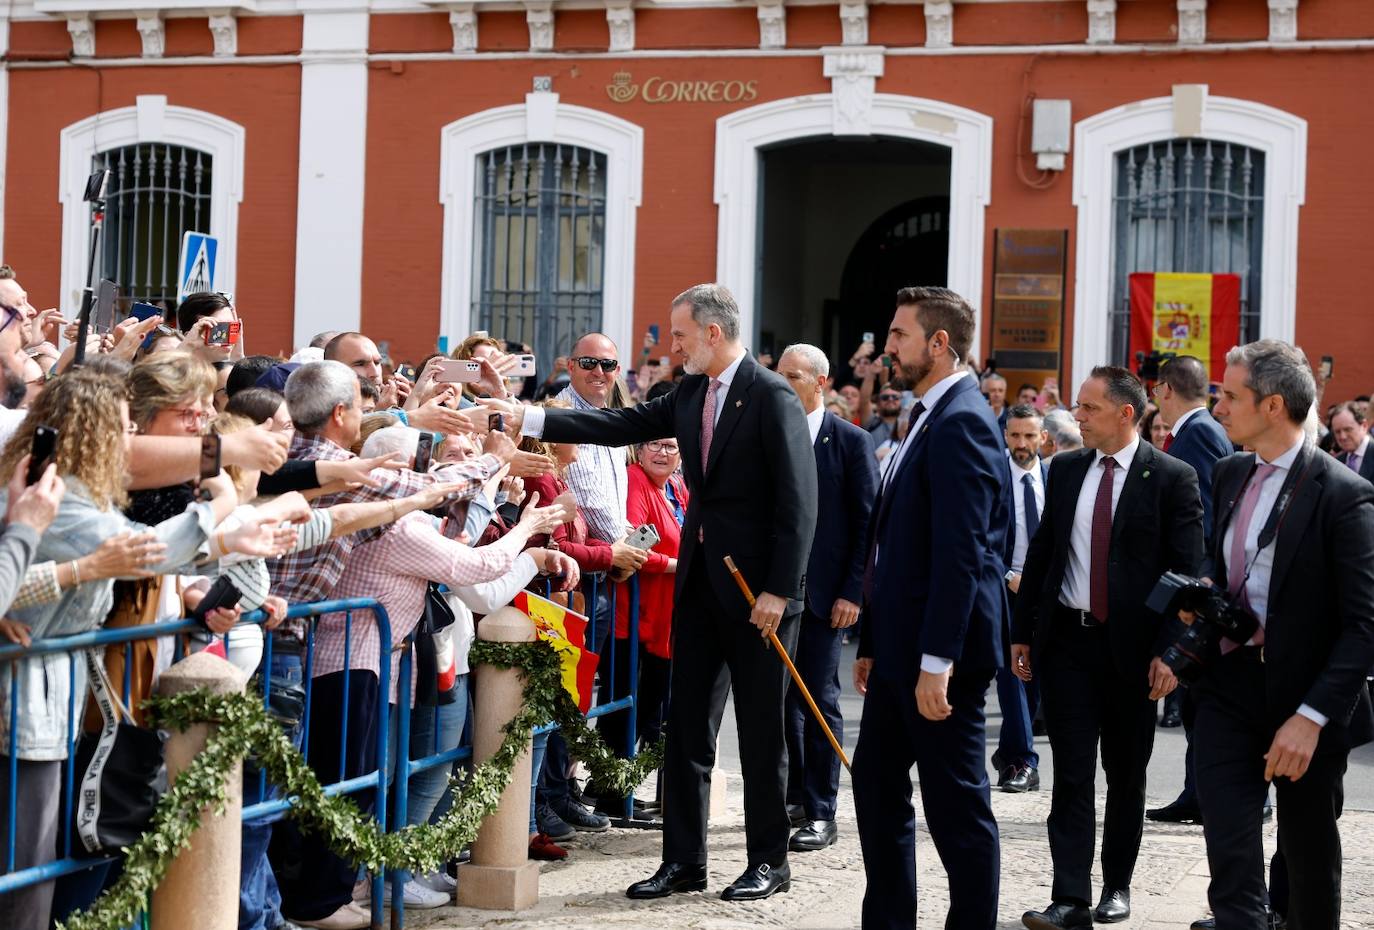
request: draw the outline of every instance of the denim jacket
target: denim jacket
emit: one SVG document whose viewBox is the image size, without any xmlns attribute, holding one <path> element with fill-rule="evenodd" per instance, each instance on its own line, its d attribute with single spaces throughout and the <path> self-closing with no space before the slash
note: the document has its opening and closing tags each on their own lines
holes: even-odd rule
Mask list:
<svg viewBox="0 0 1374 930">
<path fill-rule="evenodd" d="M 207 540 L 215 525 L 210 505 L 198 502 L 184 512 L 151 528 L 129 520 L 118 509 L 101 510 L 95 505 L 83 483 L 67 477 L 67 489 L 55 519 L 40 541 L 33 561 L 71 561 L 96 550 L 106 539 L 126 531 L 141 532 L 152 530 L 167 547 L 163 562 L 148 569 L 158 575 L 184 572 L 208 551 Z M 22 760 L 55 761 L 67 758 L 68 703 L 74 688 L 78 715 L 83 711 L 87 684 L 84 660 L 70 661 L 68 654 L 45 654 L 0 665 L 0 756 L 11 753 L 9 725 L 12 670 L 17 670 L 19 710 L 14 752 Z M 11 618 L 30 625 L 34 639 L 66 635 L 92 630 L 102 625 L 113 605 L 113 579 L 88 582 L 64 591 L 59 601 L 9 613 Z M 0 511 L 5 507 L 5 493 L 0 490 Z"/>
</svg>

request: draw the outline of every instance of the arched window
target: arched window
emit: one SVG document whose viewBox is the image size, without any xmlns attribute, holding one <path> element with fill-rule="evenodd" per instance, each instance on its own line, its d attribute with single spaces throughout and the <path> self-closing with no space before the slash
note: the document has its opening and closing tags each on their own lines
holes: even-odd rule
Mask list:
<svg viewBox="0 0 1374 930">
<path fill-rule="evenodd" d="M 559 143 L 526 143 L 493 149 L 476 156 L 474 260 L 478 285 L 473 294 L 472 315 L 478 328 L 535 347 L 540 371 L 549 371 L 555 355 L 566 353 L 579 334 L 602 329 L 607 173 L 607 155 L 587 148 Z"/>
<path fill-rule="evenodd" d="M 1235 273 L 1241 280 L 1240 338 L 1242 343 L 1259 338 L 1265 162 L 1264 151 L 1235 143 L 1188 137 L 1144 144 L 1116 153 L 1116 165 L 1111 355 L 1114 364 L 1129 365 L 1128 351 L 1130 320 L 1129 274 L 1137 272 Z"/>
<path fill-rule="evenodd" d="M 107 169 L 111 171 L 98 275 L 116 282 L 123 305 L 135 300 L 155 303 L 176 302 L 179 277 L 178 259 L 184 231 L 209 232 L 213 183 L 213 155 L 188 146 L 160 143 L 138 143 L 105 150 L 94 156 L 92 170 Z"/>
</svg>

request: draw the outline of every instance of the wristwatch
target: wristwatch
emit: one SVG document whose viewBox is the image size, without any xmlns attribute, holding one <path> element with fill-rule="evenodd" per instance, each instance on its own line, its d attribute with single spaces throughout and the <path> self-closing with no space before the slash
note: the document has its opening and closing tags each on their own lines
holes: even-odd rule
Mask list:
<svg viewBox="0 0 1374 930">
<path fill-rule="evenodd" d="M 1004 575 L 1004 582 L 1009 583 L 1014 579 L 1019 573 L 1013 570 L 1008 570 Z"/>
</svg>

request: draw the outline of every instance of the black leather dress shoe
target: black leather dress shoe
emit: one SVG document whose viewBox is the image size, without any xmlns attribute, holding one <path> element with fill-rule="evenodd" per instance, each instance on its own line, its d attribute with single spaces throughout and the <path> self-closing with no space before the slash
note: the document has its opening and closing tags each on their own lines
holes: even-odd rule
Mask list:
<svg viewBox="0 0 1374 930">
<path fill-rule="evenodd" d="M 1199 808 L 1195 805 L 1180 804 L 1176 802 L 1163 807 L 1146 811 L 1146 818 L 1155 822 L 1186 824 L 1202 824 L 1202 816 Z"/>
<path fill-rule="evenodd" d="M 1131 912 L 1130 903 L 1130 893 L 1128 889 L 1113 890 L 1104 889 L 1097 907 L 1094 912 L 1094 920 L 1099 923 L 1112 923 L 1119 922 L 1128 918 Z"/>
<path fill-rule="evenodd" d="M 1028 911 L 1023 915 L 1022 922 L 1030 930 L 1062 930 L 1062 928 L 1091 928 L 1093 923 L 1092 911 L 1085 905 L 1060 902 L 1050 904 L 1044 911 Z"/>
<path fill-rule="evenodd" d="M 640 900 L 663 898 L 673 894 L 705 890 L 707 882 L 706 866 L 680 863 L 664 862 L 652 877 L 631 885 L 625 893 L 628 898 Z"/>
<path fill-rule="evenodd" d="M 721 899 L 728 901 L 744 901 L 761 900 L 790 889 L 790 867 L 785 863 L 774 868 L 766 862 L 750 867 L 734 882 L 722 892 Z"/>
<path fill-rule="evenodd" d="M 1166 711 L 1161 718 L 1158 724 L 1159 728 L 1176 728 L 1182 726 L 1182 721 L 1181 714 L 1176 711 Z"/>
<path fill-rule="evenodd" d="M 1040 777 L 1036 768 L 1026 765 L 1013 766 L 1014 771 L 1009 772 L 1007 777 L 1003 779 L 999 787 L 1001 791 L 1008 793 L 1021 793 L 1040 790 Z"/>
<path fill-rule="evenodd" d="M 789 843 L 789 849 L 798 852 L 815 851 L 823 849 L 836 842 L 838 834 L 837 826 L 834 821 L 813 821 L 809 822 L 792 836 Z"/>
<path fill-rule="evenodd" d="M 1216 926 L 1215 918 L 1205 918 L 1191 922 L 1190 930 L 1215 930 Z"/>
</svg>

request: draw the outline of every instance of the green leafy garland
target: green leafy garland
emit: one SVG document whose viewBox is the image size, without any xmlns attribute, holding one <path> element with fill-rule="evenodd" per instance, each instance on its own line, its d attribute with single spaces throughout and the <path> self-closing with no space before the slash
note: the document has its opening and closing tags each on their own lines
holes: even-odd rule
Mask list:
<svg viewBox="0 0 1374 930">
<path fill-rule="evenodd" d="M 125 851 L 124 871 L 118 881 L 87 910 L 71 916 L 58 930 L 119 930 L 134 924 L 177 853 L 188 847 L 203 810 L 211 809 L 217 817 L 225 813 L 227 782 L 236 762 L 252 754 L 271 780 L 295 797 L 291 814 L 303 828 L 327 837 L 334 852 L 374 873 L 388 868 L 424 872 L 437 868 L 474 839 L 482 822 L 494 812 L 535 727 L 551 719 L 559 725 L 573 755 L 588 765 L 595 783 L 616 794 L 628 794 L 662 763 L 662 741 L 630 760 L 616 759 L 562 687 L 559 658 L 548 642 L 496 643 L 478 641 L 471 646 L 470 663 L 524 671 L 523 707 L 505 728 L 505 737 L 495 754 L 476 768 L 461 786 L 456 783 L 454 807 L 436 824 L 409 827 L 385 834 L 345 796 L 327 797 L 313 770 L 262 706 L 261 698 L 245 694 L 216 695 L 201 691 L 148 699 L 146 706 L 158 727 L 182 730 L 199 723 L 217 724 L 204 749 L 181 771 L 158 805 L 148 831 Z"/>
</svg>

